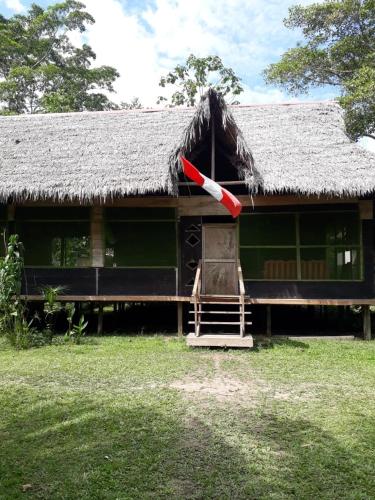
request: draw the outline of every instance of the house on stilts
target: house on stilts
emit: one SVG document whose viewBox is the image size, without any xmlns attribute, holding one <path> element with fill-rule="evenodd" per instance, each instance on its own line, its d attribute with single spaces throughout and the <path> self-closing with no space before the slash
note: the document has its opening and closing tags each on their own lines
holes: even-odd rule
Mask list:
<svg viewBox="0 0 375 500">
<path fill-rule="evenodd" d="M 227 107 L 222 98 L 210 90 L 196 109 L 188 108 L 11 116 L 0 117 L 0 226 L 20 235 L 25 247 L 25 271 L 22 294 L 31 301 L 41 300 L 41 287 L 48 285 L 65 287 L 61 300 L 95 302 L 101 306 L 107 302 L 176 302 L 180 333 L 188 333 L 187 340 L 190 345 L 252 346 L 251 310 L 259 304 L 267 305 L 269 334 L 271 305 L 363 305 L 364 338 L 371 338 L 370 305 L 375 305 L 373 200 L 375 188 L 375 156 L 352 142 L 345 134 L 341 108 L 335 103 L 299 103 Z M 244 210 L 238 219 L 233 219 L 218 202 L 182 175 L 178 159 L 181 153 L 204 173 L 240 198 Z M 190 319 L 183 324 L 183 312 L 188 309 Z"/>
</svg>

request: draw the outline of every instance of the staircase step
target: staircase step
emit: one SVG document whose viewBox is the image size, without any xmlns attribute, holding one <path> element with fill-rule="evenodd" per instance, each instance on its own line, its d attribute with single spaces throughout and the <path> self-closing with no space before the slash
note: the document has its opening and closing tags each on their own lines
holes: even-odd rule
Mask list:
<svg viewBox="0 0 375 500">
<path fill-rule="evenodd" d="M 199 324 L 202 325 L 241 325 L 241 322 L 235 322 L 209 321 L 199 321 Z M 245 325 L 252 325 L 252 322 L 244 322 Z M 195 321 L 190 321 L 187 323 L 191 324 L 195 324 Z"/>
<path fill-rule="evenodd" d="M 212 297 L 217 298 L 215 297 L 225 298 L 229 297 L 230 298 L 238 298 L 240 295 L 237 293 L 233 294 L 221 293 L 201 293 L 201 297 Z"/>
<path fill-rule="evenodd" d="M 197 337 L 196 337 L 194 333 L 190 333 L 186 338 L 187 344 L 191 346 L 202 347 L 244 347 L 249 348 L 253 347 L 253 337 L 248 334 L 242 337 L 238 334 L 230 334 L 226 333 L 220 334 L 203 334 Z"/>
<path fill-rule="evenodd" d="M 197 312 L 199 313 L 197 314 L 242 314 L 241 312 L 237 310 L 235 311 L 224 311 L 206 310 L 202 310 Z M 242 313 L 246 315 L 252 314 L 252 312 L 247 312 L 249 311 Z M 195 312 L 194 310 L 190 310 L 189 313 L 191 314 L 195 314 Z"/>
<path fill-rule="evenodd" d="M 234 305 L 239 305 L 239 302 L 219 301 L 201 300 L 197 303 L 204 304 L 212 304 L 229 305 L 227 304 Z"/>
</svg>

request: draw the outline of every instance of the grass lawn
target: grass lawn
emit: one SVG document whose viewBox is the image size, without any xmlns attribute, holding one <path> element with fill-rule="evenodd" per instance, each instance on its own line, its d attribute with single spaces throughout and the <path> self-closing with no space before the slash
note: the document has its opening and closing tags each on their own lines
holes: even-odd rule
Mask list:
<svg viewBox="0 0 375 500">
<path fill-rule="evenodd" d="M 375 495 L 375 342 L 335 341 L 282 342 L 270 348 L 253 351 L 189 350 L 182 340 L 160 336 L 135 337 L 91 338 L 89 343 L 80 346 L 60 345 L 19 352 L 12 351 L 0 340 L 0 498 L 87 499 L 209 498 L 226 499 L 373 499 Z"/>
</svg>

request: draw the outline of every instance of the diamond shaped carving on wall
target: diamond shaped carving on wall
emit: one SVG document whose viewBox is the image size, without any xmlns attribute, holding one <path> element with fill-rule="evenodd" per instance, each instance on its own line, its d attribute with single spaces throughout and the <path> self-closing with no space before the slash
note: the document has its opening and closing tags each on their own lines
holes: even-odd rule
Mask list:
<svg viewBox="0 0 375 500">
<path fill-rule="evenodd" d="M 186 263 L 186 267 L 190 269 L 191 271 L 195 271 L 196 270 L 198 266 L 198 262 L 192 259 L 190 261 Z"/>
<path fill-rule="evenodd" d="M 196 225 L 195 224 L 191 224 L 186 230 L 186 231 L 193 232 L 200 232 L 200 228 Z"/>
<path fill-rule="evenodd" d="M 200 243 L 200 239 L 196 234 L 192 233 L 185 239 L 186 243 L 192 247 L 194 247 Z"/>
</svg>

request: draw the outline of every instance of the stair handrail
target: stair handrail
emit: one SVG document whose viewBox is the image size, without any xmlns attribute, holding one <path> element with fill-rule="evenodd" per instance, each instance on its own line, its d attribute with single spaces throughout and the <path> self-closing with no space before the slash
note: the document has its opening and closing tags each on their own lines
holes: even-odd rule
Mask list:
<svg viewBox="0 0 375 500">
<path fill-rule="evenodd" d="M 200 324 L 201 318 L 199 300 L 200 295 L 201 291 L 202 282 L 201 278 L 202 268 L 202 260 L 199 260 L 197 269 L 194 282 L 192 293 L 192 300 L 194 304 L 194 317 L 195 331 L 194 333 L 197 338 L 200 334 Z"/>
<path fill-rule="evenodd" d="M 192 297 L 197 297 L 200 295 L 201 289 L 201 278 L 202 266 L 202 262 L 203 261 L 199 260 L 195 277 L 192 293 Z"/>
<path fill-rule="evenodd" d="M 239 286 L 240 304 L 240 335 L 242 338 L 245 334 L 245 289 L 242 270 L 241 264 L 239 260 L 238 259 L 237 264 L 238 282 Z"/>
<path fill-rule="evenodd" d="M 239 287 L 239 291 L 240 295 L 245 295 L 245 288 L 244 284 L 242 268 L 239 259 L 237 262 L 238 277 Z"/>
</svg>

